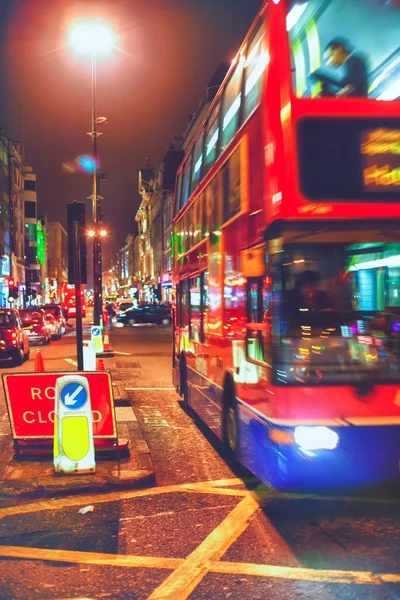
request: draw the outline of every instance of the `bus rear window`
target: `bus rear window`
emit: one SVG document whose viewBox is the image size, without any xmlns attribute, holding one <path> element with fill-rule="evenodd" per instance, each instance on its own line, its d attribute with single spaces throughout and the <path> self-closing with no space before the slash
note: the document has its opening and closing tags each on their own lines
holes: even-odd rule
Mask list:
<svg viewBox="0 0 400 600">
<path fill-rule="evenodd" d="M 400 97 L 400 48 L 399 44 L 400 18 L 400 2 L 396 0 L 288 0 L 287 29 L 289 33 L 294 81 L 294 88 L 297 96 L 310 98 L 329 97 L 345 98 L 350 97 L 369 97 L 389 101 Z"/>
</svg>

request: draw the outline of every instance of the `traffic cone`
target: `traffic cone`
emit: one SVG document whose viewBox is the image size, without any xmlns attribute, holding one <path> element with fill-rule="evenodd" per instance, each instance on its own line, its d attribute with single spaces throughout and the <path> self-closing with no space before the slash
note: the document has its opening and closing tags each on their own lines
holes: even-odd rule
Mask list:
<svg viewBox="0 0 400 600">
<path fill-rule="evenodd" d="M 112 350 L 110 344 L 108 331 L 106 330 L 104 338 L 103 347 L 103 351 L 108 353 L 112 352 Z"/>
<path fill-rule="evenodd" d="M 34 372 L 39 373 L 45 372 L 44 363 L 43 357 L 41 352 L 38 348 L 37 351 L 35 359 Z"/>
<path fill-rule="evenodd" d="M 104 360 L 101 358 L 97 358 L 96 366 L 96 370 L 99 371 L 105 371 L 105 369 Z"/>
</svg>

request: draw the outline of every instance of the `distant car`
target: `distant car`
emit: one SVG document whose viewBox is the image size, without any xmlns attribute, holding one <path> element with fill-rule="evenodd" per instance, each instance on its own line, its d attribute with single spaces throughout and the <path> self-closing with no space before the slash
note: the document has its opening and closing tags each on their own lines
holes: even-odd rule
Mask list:
<svg viewBox="0 0 400 600">
<path fill-rule="evenodd" d="M 133 325 L 141 323 L 146 323 L 162 325 L 169 325 L 172 320 L 171 310 L 169 306 L 161 304 L 160 305 L 153 304 L 143 305 L 133 309 L 126 311 L 125 315 L 117 315 L 117 322 L 127 325 Z"/>
<path fill-rule="evenodd" d="M 61 325 L 59 322 L 52 314 L 49 313 L 45 315 L 46 321 L 48 325 L 50 333 L 51 339 L 56 340 L 60 339 L 62 337 L 61 330 Z"/>
<path fill-rule="evenodd" d="M 60 323 L 61 331 L 61 335 L 64 335 L 66 331 L 66 320 L 63 308 L 58 304 L 51 304 L 47 305 L 40 306 L 45 312 L 46 314 L 50 314 Z"/>
<path fill-rule="evenodd" d="M 20 312 L 23 328 L 27 333 L 31 343 L 39 343 L 46 344 L 50 343 L 51 336 L 49 324 L 46 320 L 46 313 L 40 308 L 31 308 L 27 309 L 21 309 Z"/>
<path fill-rule="evenodd" d="M 127 311 L 134 309 L 134 307 L 133 302 L 129 301 L 122 301 L 118 306 L 116 310 L 118 316 L 123 316 L 125 315 Z"/>
<path fill-rule="evenodd" d="M 15 365 L 20 365 L 29 358 L 30 352 L 28 336 L 22 325 L 21 319 L 18 310 L 11 309 L 0 309 L 0 359 L 11 359 Z"/>
</svg>

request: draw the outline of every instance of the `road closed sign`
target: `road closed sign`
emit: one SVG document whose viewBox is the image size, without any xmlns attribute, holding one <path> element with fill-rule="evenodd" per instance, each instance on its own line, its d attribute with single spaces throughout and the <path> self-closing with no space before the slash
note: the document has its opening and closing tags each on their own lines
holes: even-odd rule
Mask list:
<svg viewBox="0 0 400 600">
<path fill-rule="evenodd" d="M 14 440 L 52 439 L 54 434 L 55 404 L 57 380 L 68 375 L 75 378 L 80 373 L 58 373 L 7 374 L 2 375 L 11 427 Z M 93 434 L 95 439 L 117 438 L 114 403 L 113 399 L 111 377 L 108 372 L 84 372 L 90 394 L 93 425 Z M 81 384 L 71 380 L 62 390 L 60 401 L 66 409 L 78 411 L 87 403 L 87 390 Z"/>
</svg>

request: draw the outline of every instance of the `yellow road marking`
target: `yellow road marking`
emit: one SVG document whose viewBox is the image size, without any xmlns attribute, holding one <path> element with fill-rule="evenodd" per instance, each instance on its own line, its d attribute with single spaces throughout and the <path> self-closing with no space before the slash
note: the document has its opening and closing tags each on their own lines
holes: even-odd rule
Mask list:
<svg viewBox="0 0 400 600">
<path fill-rule="evenodd" d="M 382 575 L 375 575 L 371 572 L 363 571 L 318 570 L 298 567 L 290 567 L 244 563 L 224 562 L 210 563 L 206 565 L 209 571 L 227 574 L 257 576 L 298 580 L 304 580 L 317 582 L 355 584 L 366 584 L 381 585 Z M 400 581 L 400 576 L 392 575 L 392 577 L 397 577 Z"/>
<path fill-rule="evenodd" d="M 116 555 L 103 553 L 60 550 L 10 546 L 0 546 L 0 557 L 9 557 L 21 559 L 50 561 L 71 563 L 127 567 L 136 567 L 162 569 L 167 569 L 171 570 L 180 566 L 184 559 L 139 556 L 131 555 Z"/>
<path fill-rule="evenodd" d="M 259 504 L 255 498 L 248 496 L 241 501 L 229 514 L 186 559 L 149 597 L 148 600 L 159 600 L 164 599 L 185 600 L 208 572 L 206 565 L 207 561 L 218 561 L 227 550 L 246 529 L 251 518 L 259 508 Z"/>
<path fill-rule="evenodd" d="M 215 560 L 204 561 L 204 570 L 209 572 L 231 575 L 255 576 L 269 578 L 326 583 L 369 585 L 382 585 L 382 582 L 396 584 L 400 583 L 400 574 L 382 573 L 375 574 L 368 571 L 321 570 L 298 567 L 291 567 L 245 563 L 228 562 Z M 118 555 L 103 553 L 60 550 L 11 546 L 0 546 L 0 557 L 13 558 L 24 560 L 37 560 L 59 562 L 65 562 L 73 564 L 85 564 L 131 568 L 140 568 L 163 569 L 171 570 L 186 566 L 187 559 L 140 556 L 134 555 Z M 177 594 L 176 598 L 186 598 Z M 155 596 L 165 598 L 172 596 Z M 201 572 L 201 566 L 197 569 Z"/>
<path fill-rule="evenodd" d="M 0 509 L 0 520 L 6 517 L 37 512 L 59 510 L 66 508 L 89 504 L 98 504 L 164 494 L 184 492 L 191 493 L 201 493 L 242 497 L 252 496 L 257 497 L 260 501 L 264 499 L 310 500 L 376 504 L 391 504 L 396 505 L 400 504 L 400 500 L 395 498 L 332 496 L 324 496 L 312 494 L 284 493 L 273 490 L 262 484 L 252 491 L 244 489 L 240 490 L 230 489 L 224 486 L 234 486 L 249 482 L 258 481 L 254 478 L 241 479 L 237 478 L 171 485 L 170 486 L 113 492 L 101 494 L 68 497 L 55 500 L 45 500 L 18 506 L 14 506 Z"/>
<path fill-rule="evenodd" d="M 224 495 L 241 496 L 251 494 L 246 490 L 231 490 L 231 495 L 224 489 L 218 488 L 225 481 L 234 481 L 233 485 L 243 484 L 243 480 L 237 479 L 233 480 L 207 481 L 194 483 L 178 484 L 168 486 L 135 490 L 131 490 L 91 495 L 75 496 L 54 500 L 40 501 L 23 505 L 4 508 L 0 510 L 0 520 L 5 517 L 44 511 L 51 510 L 59 510 L 66 508 L 83 505 L 106 503 L 148 496 L 154 496 L 163 494 L 180 492 L 211 493 Z"/>
</svg>

